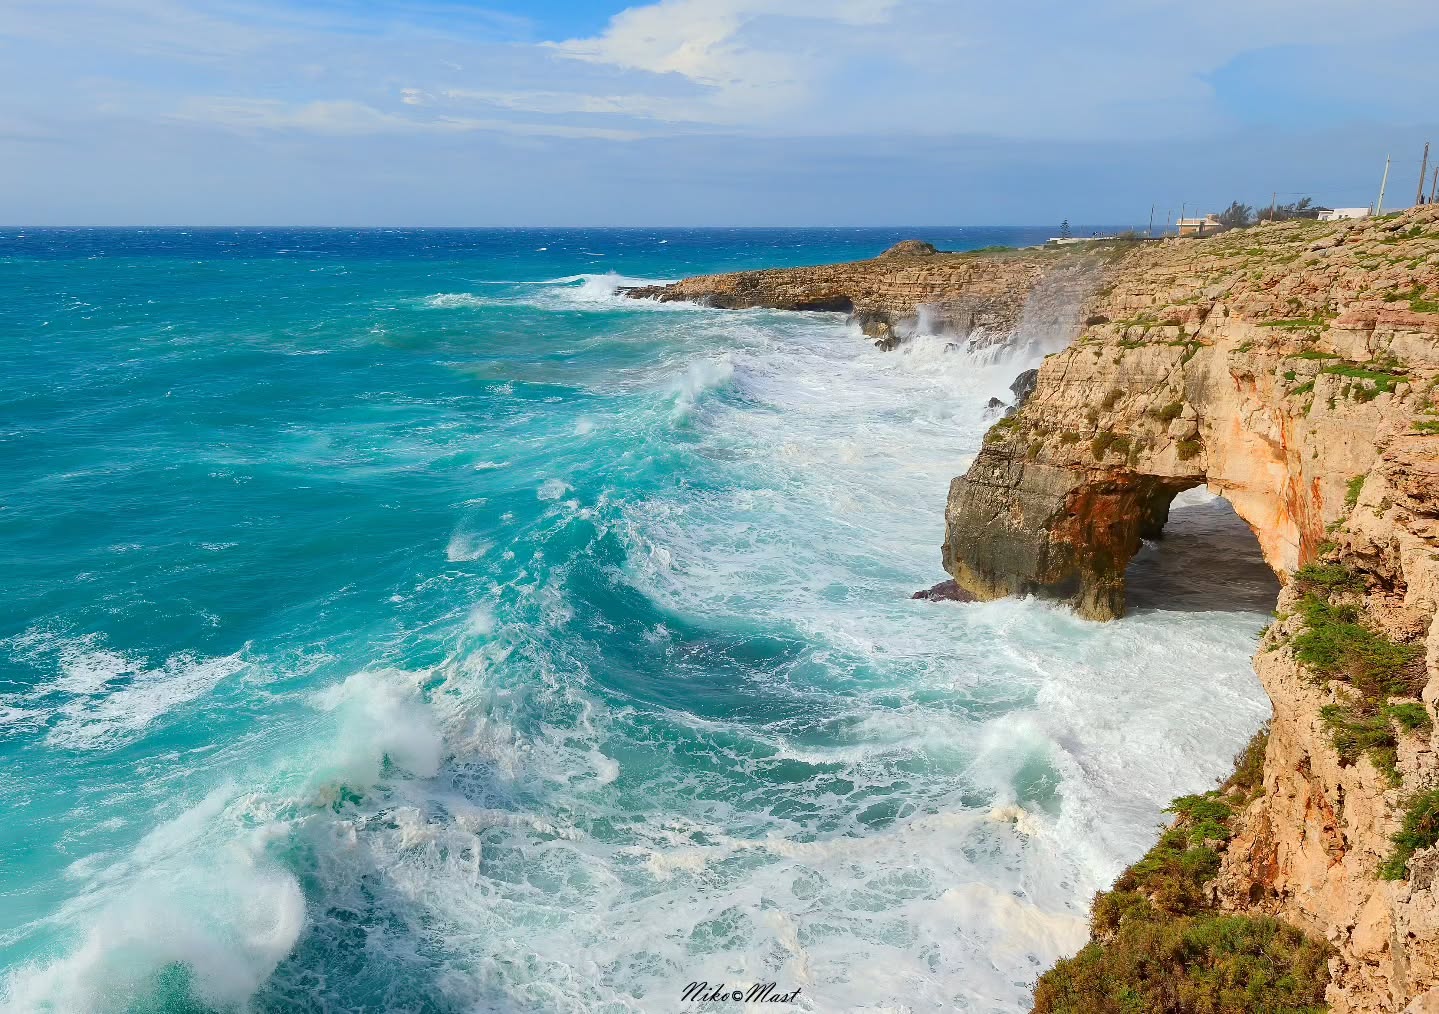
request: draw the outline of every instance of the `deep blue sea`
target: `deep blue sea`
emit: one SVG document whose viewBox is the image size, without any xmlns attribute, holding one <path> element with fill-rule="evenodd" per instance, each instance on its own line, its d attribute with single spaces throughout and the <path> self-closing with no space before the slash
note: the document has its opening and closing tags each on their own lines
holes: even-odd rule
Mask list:
<svg viewBox="0 0 1439 1014">
<path fill-rule="evenodd" d="M 972 357 L 950 337 L 922 335 L 896 352 L 880 353 L 839 315 L 717 310 L 623 300 L 619 285 L 704 272 L 861 258 L 915 234 L 950 249 L 1039 242 L 1049 230 L 0 230 L 0 1006 L 8 1011 L 678 1012 L 688 982 L 775 983 L 809 1011 L 1023 1011 L 1037 973 L 1084 941 L 1089 897 L 1150 843 L 1170 797 L 1209 786 L 1268 710 L 1248 660 L 1268 604 L 1252 594 L 1227 603 L 1190 588 L 1106 626 L 1033 601 L 926 603 L 908 595 L 939 580 L 945 491 L 981 445 L 986 406 L 1029 362 Z M 1158 559 L 1184 560 L 1176 582 L 1215 567 L 1235 529 L 1202 497 Z"/>
</svg>

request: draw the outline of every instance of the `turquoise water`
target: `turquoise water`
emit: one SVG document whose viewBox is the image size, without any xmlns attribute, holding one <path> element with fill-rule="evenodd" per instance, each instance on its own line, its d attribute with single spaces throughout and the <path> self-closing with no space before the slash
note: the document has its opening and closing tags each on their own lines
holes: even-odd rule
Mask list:
<svg viewBox="0 0 1439 1014">
<path fill-rule="evenodd" d="M 1020 1010 L 1041 968 L 1082 941 L 1088 897 L 1148 843 L 1167 799 L 1210 783 L 1268 709 L 1247 662 L 1262 615 L 1250 609 L 1149 610 L 1099 626 L 1033 601 L 931 605 L 907 595 L 942 578 L 937 561 L 946 486 L 979 448 L 986 402 L 1029 363 L 977 361 L 938 335 L 880 354 L 837 315 L 718 311 L 620 300 L 618 285 L 709 271 L 869 256 L 915 231 L 593 231 L 13 230 L 0 231 L 0 555 L 0 954 L 5 1008 L 18 1011 L 675 1011 L 689 981 L 776 982 L 810 1010 Z M 926 230 L 946 248 L 1037 241 L 1044 230 Z"/>
</svg>

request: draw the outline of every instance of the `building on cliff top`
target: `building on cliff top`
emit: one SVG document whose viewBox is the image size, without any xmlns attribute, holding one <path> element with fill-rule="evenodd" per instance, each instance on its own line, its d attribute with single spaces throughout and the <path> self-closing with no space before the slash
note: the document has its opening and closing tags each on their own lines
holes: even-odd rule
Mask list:
<svg viewBox="0 0 1439 1014">
<path fill-rule="evenodd" d="M 1317 220 L 1324 221 L 1355 220 L 1368 218 L 1371 214 L 1371 208 L 1366 207 L 1362 208 L 1318 208 Z"/>
<path fill-rule="evenodd" d="M 1201 218 L 1182 218 L 1178 220 L 1178 237 L 1195 237 L 1211 235 L 1224 231 L 1227 227 L 1213 214 L 1209 214 Z"/>
</svg>

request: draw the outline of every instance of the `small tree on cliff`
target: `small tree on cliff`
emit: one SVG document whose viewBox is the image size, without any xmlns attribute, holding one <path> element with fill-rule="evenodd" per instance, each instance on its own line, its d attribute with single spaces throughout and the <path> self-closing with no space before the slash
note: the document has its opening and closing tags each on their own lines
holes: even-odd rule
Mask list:
<svg viewBox="0 0 1439 1014">
<path fill-rule="evenodd" d="M 1306 196 L 1297 201 L 1285 204 L 1277 205 L 1272 208 L 1261 208 L 1257 217 L 1262 221 L 1286 220 L 1296 218 L 1317 218 L 1317 210 L 1312 205 L 1312 199 Z"/>
<path fill-rule="evenodd" d="M 1072 233 L 1070 225 L 1066 217 L 1066 219 L 1062 221 L 1060 228 L 1060 238 L 1065 239 L 1072 238 Z"/>
<path fill-rule="evenodd" d="M 1219 221 L 1227 228 L 1243 228 L 1251 224 L 1253 213 L 1251 206 L 1235 201 L 1227 209 L 1218 216 Z"/>
</svg>

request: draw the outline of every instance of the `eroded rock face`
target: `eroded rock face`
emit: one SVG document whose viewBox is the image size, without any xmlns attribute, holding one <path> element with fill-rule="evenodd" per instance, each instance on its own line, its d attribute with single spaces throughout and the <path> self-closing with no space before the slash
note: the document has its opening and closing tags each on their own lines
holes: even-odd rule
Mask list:
<svg viewBox="0 0 1439 1014">
<path fill-rule="evenodd" d="M 1165 241 L 1129 253 L 1086 306 L 1084 331 L 1071 347 L 1046 359 L 1024 407 L 995 426 L 967 474 L 951 484 L 943 560 L 959 587 L 981 598 L 1028 593 L 1064 600 L 1095 619 L 1114 618 L 1124 611 L 1124 571 L 1141 538 L 1159 533 L 1174 493 L 1201 484 L 1225 496 L 1256 533 L 1265 558 L 1282 579 L 1321 555 L 1354 576 L 1353 607 L 1365 626 L 1398 643 L 1423 647 L 1423 709 L 1432 721 L 1439 696 L 1439 249 L 1439 208 L 1422 208 L 1393 219 L 1345 224 L 1295 223 L 1238 231 L 1202 241 Z M 1296 659 L 1291 641 L 1306 621 L 1293 615 L 1301 592 L 1292 583 L 1280 595 L 1280 620 L 1267 634 L 1255 666 L 1275 705 L 1261 793 L 1244 811 L 1214 889 L 1225 908 L 1274 914 L 1335 945 L 1329 1001 L 1337 1013 L 1432 1010 L 1439 1001 L 1439 857 L 1423 851 L 1409 863 L 1407 882 L 1378 879 L 1408 798 L 1439 783 L 1433 730 L 1393 727 L 1399 745 L 1392 775 L 1378 769 L 1368 754 L 1342 761 L 1323 708 L 1353 700 L 1353 687 L 1311 671 Z"/>
<path fill-rule="evenodd" d="M 947 509 L 946 567 L 960 583 L 982 597 L 1031 593 L 1066 599 L 1092 618 L 1107 619 L 1123 613 L 1122 573 L 1151 517 L 1163 515 L 1162 499 L 1201 483 L 1224 495 L 1256 532 L 1266 559 L 1281 574 L 1310 559 L 1329 525 L 1343 515 L 1349 481 L 1374 469 L 1382 449 L 1409 425 L 1428 379 L 1439 366 L 1439 316 L 1383 297 L 1429 284 L 1439 296 L 1439 234 L 1395 242 L 1383 223 L 1338 229 L 1348 242 L 1309 253 L 1324 226 L 1306 224 L 1240 231 L 1205 241 L 1168 241 L 1139 249 L 1111 270 L 1107 287 L 1086 306 L 1088 324 L 1072 347 L 1046 359 L 1024 409 L 996 426 L 968 474 L 953 483 Z M 1421 260 L 1415 267 L 1376 270 L 1363 267 L 1379 257 L 1395 259 Z M 1407 230 L 1433 228 L 1427 210 L 1404 218 Z M 1252 252 L 1262 237 L 1269 252 L 1264 260 Z M 1398 373 L 1385 373 L 1390 361 L 1404 364 Z"/>
<path fill-rule="evenodd" d="M 892 348 L 922 327 L 969 340 L 973 347 L 1007 344 L 1023 322 L 1039 332 L 1047 328 L 1071 338 L 1078 319 L 1074 307 L 1101 282 L 1100 264 L 1113 250 L 1020 250 L 984 254 L 939 252 L 930 244 L 912 239 L 896 245 L 874 259 L 843 264 L 741 272 L 691 278 L 670 285 L 638 287 L 625 290 L 630 297 L 663 301 L 688 301 L 726 309 L 765 308 L 802 311 L 824 310 L 847 313 L 881 348 Z"/>
</svg>

